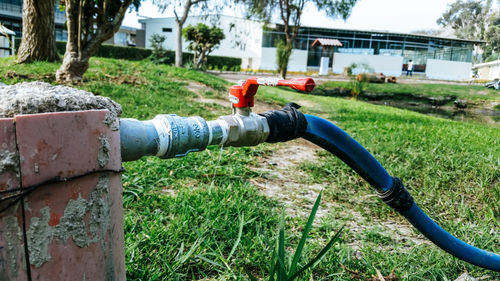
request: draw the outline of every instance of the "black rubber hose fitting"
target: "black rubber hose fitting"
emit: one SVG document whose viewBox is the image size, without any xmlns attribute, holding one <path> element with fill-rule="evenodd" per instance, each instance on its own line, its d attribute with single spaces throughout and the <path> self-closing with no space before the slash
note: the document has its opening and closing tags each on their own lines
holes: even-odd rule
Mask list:
<svg viewBox="0 0 500 281">
<path fill-rule="evenodd" d="M 302 137 L 305 132 L 307 128 L 307 121 L 303 113 L 299 111 L 300 105 L 293 103 L 287 103 L 283 109 L 279 110 L 273 110 L 258 114 L 266 118 L 269 126 L 270 132 L 266 142 L 271 143 L 284 142 L 298 138 Z"/>
<path fill-rule="evenodd" d="M 414 199 L 409 192 L 405 187 L 400 179 L 396 177 L 393 177 L 393 181 L 392 185 L 390 189 L 384 192 L 377 192 L 380 199 L 387 204 L 397 211 L 402 212 L 407 210 L 411 208 L 414 203 Z"/>
</svg>

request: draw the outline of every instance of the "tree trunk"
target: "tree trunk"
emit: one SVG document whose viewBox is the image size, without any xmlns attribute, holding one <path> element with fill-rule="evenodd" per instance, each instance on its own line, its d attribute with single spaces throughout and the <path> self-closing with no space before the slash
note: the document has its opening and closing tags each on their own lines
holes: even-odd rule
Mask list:
<svg viewBox="0 0 500 281">
<path fill-rule="evenodd" d="M 83 75 L 88 68 L 88 61 L 91 56 L 83 56 L 81 34 L 82 25 L 80 14 L 82 9 L 81 5 L 82 5 L 81 1 L 70 0 L 66 2 L 67 27 L 68 37 L 66 45 L 66 49 L 61 67 L 56 71 L 56 80 L 60 82 L 77 82 L 83 80 Z"/>
<path fill-rule="evenodd" d="M 18 53 L 18 63 L 26 63 L 34 61 L 56 61 L 60 59 L 57 53 L 55 35 L 55 24 L 54 17 L 55 1 L 51 0 L 45 0 L 41 1 L 33 0 L 24 0 L 23 3 L 22 38 Z"/>
<path fill-rule="evenodd" d="M 95 14 L 95 22 L 93 16 L 91 21 L 83 16 L 85 12 L 90 8 L 84 6 L 86 1 L 78 0 L 65 0 L 66 7 L 68 38 L 62 66 L 56 71 L 56 80 L 60 82 L 78 82 L 82 80 L 84 74 L 89 66 L 89 60 L 91 56 L 97 52 L 102 43 L 112 37 L 114 33 L 118 31 L 123 19 L 125 13 L 132 0 L 124 0 L 119 10 L 113 16 L 112 20 L 109 20 L 109 16 L 103 12 Z M 108 3 L 105 1 L 100 4 Z"/>
<path fill-rule="evenodd" d="M 63 62 L 61 66 L 56 73 L 56 80 L 60 82 L 66 81 L 67 82 L 77 82 L 82 81 L 84 73 L 85 73 L 89 66 L 89 62 L 90 56 L 84 55 L 77 52 L 72 51 L 68 51 L 68 47 L 64 55 Z M 71 44 L 68 39 L 68 45 Z"/>
<path fill-rule="evenodd" d="M 178 67 L 182 67 L 183 63 L 182 52 L 182 34 L 183 22 L 177 21 L 176 43 L 175 58 L 175 66 Z"/>
<path fill-rule="evenodd" d="M 204 64 L 205 60 L 206 60 L 206 56 L 205 52 L 202 52 L 200 53 L 198 58 L 195 58 L 195 65 L 196 69 L 201 69 Z"/>
</svg>

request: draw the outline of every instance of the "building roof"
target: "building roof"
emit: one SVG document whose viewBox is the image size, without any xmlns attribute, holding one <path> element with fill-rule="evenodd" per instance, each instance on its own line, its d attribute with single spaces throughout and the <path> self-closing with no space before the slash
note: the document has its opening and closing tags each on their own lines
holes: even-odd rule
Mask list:
<svg viewBox="0 0 500 281">
<path fill-rule="evenodd" d="M 405 37 L 410 38 L 432 38 L 440 40 L 445 40 L 458 41 L 472 43 L 486 43 L 485 41 L 477 40 L 471 40 L 455 38 L 446 37 L 429 35 L 416 34 L 408 33 L 394 32 L 378 30 L 365 30 L 357 29 L 335 28 L 327 27 L 305 26 L 301 26 L 301 29 L 312 29 L 341 31 L 361 33 L 381 34 L 386 35 L 392 35 Z M 283 26 L 282 24 L 275 24 L 276 26 L 280 25 Z"/>
<path fill-rule="evenodd" d="M 17 34 L 15 32 L 8 29 L 1 24 L 0 25 L 0 35 L 8 34 L 9 35 L 13 35 Z"/>
<path fill-rule="evenodd" d="M 478 68 L 490 66 L 496 65 L 500 65 L 500 60 L 496 60 L 494 61 L 493 61 L 482 63 L 477 64 L 473 65 L 473 68 Z"/>
<path fill-rule="evenodd" d="M 313 42 L 311 46 L 328 46 L 341 47 L 342 45 L 342 44 L 339 40 L 335 39 L 319 38 Z"/>
<path fill-rule="evenodd" d="M 379 34 L 390 35 L 401 36 L 409 38 L 432 38 L 440 40 L 445 40 L 466 42 L 475 44 L 482 43 L 486 43 L 485 41 L 475 40 L 471 40 L 439 36 L 416 34 L 408 33 L 394 32 L 378 30 L 365 30 L 357 29 L 335 28 L 329 27 L 307 26 L 301 26 L 300 29 L 315 29 L 332 30 L 363 33 Z M 138 20 L 140 23 L 144 23 L 148 21 L 160 21 L 166 19 L 174 19 L 174 17 L 154 18 L 150 18 L 146 17 Z M 212 16 L 233 18 L 257 22 L 262 22 L 257 20 L 225 15 L 214 15 L 208 15 L 208 18 Z M 265 25 L 269 28 L 274 28 L 277 26 L 284 26 L 280 23 L 270 23 Z M 207 16 L 190 16 L 190 18 L 195 17 L 207 17 Z"/>
</svg>

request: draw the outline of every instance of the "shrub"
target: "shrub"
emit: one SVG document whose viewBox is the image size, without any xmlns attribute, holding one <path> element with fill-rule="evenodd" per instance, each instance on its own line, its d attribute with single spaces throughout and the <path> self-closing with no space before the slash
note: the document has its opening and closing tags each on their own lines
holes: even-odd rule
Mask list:
<svg viewBox="0 0 500 281">
<path fill-rule="evenodd" d="M 111 45 L 102 45 L 95 56 L 100 57 L 131 60 L 140 60 L 148 58 L 152 55 L 152 50 L 148 49 L 133 47 L 126 47 Z M 242 62 L 241 58 L 217 56 L 208 56 L 207 64 L 211 66 L 215 70 L 221 70 L 223 66 L 232 71 L 239 71 Z M 173 63 L 175 58 L 175 52 L 171 50 L 165 50 L 165 63 Z M 64 54 L 67 42 L 59 41 L 55 43 L 59 54 Z M 189 53 L 183 53 L 183 61 L 193 61 L 193 54 Z M 15 39 L 16 52 L 17 54 L 17 49 L 20 43 L 20 38 Z"/>
<path fill-rule="evenodd" d="M 166 36 L 163 36 L 158 34 L 154 34 L 150 37 L 149 41 L 151 42 L 152 48 L 151 60 L 155 63 L 160 64 L 169 62 L 166 49 L 163 48 L 163 44 L 166 39 Z"/>
<path fill-rule="evenodd" d="M 215 26 L 211 27 L 201 23 L 194 26 L 190 25 L 182 30 L 183 37 L 189 42 L 188 49 L 194 52 L 193 63 L 194 67 L 198 69 L 206 67 L 209 54 L 220 45 L 220 43 L 225 37 L 222 29 Z"/>
<path fill-rule="evenodd" d="M 279 41 L 276 47 L 277 53 L 277 63 L 278 67 L 277 71 L 279 72 L 284 79 L 286 79 L 287 70 L 289 59 L 291 55 L 292 51 L 292 45 L 290 44 L 285 43 L 285 41 L 281 40 L 283 41 Z"/>
</svg>

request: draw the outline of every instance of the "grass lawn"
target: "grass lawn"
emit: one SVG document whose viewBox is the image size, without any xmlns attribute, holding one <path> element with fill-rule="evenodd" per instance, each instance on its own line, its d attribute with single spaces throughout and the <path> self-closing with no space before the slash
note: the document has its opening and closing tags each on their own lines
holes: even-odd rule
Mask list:
<svg viewBox="0 0 500 281">
<path fill-rule="evenodd" d="M 373 83 L 367 83 L 364 91 L 374 93 L 403 94 L 409 94 L 418 96 L 439 97 L 454 96 L 461 99 L 467 99 L 475 101 L 480 100 L 496 100 L 500 101 L 500 93 L 493 89 L 489 89 L 480 85 L 468 85 L 446 84 L 404 83 L 398 83 L 394 84 L 390 83 L 379 84 Z M 322 84 L 317 88 L 321 90 L 324 89 L 341 88 L 352 89 L 354 83 L 342 81 L 331 81 Z"/>
<path fill-rule="evenodd" d="M 466 271 L 476 277 L 488 275 L 493 279 L 500 279 L 500 274 L 478 268 L 456 259 L 429 243 L 404 220 L 381 202 L 367 184 L 338 159 L 299 140 L 286 144 L 269 144 L 245 148 L 221 148 L 216 147 L 178 159 L 160 160 L 152 157 L 124 164 L 123 184 L 127 280 L 246 280 L 243 268 L 259 276 L 266 275 L 278 232 L 279 217 L 284 208 L 286 216 L 286 245 L 296 245 L 310 209 L 319 191 L 323 190 L 321 213 L 312 231 L 312 236 L 306 245 L 304 264 L 345 224 L 340 240 L 312 271 L 303 276 L 301 280 L 334 280 L 371 280 L 378 270 L 386 277 L 392 273 L 403 280 L 453 280 Z M 305 95 L 289 90 L 262 87 L 256 97 L 260 107 L 277 107 L 291 101 L 303 105 L 302 112 L 327 118 L 343 128 L 375 155 L 390 173 L 401 178 L 423 210 L 445 228 L 467 242 L 500 254 L 500 130 L 492 126 L 439 119 L 408 111 L 339 98 Z M 222 105 L 229 84 L 217 77 L 200 72 L 163 65 L 158 66 L 146 61 L 134 62 L 93 57 L 85 82 L 77 87 L 114 99 L 123 106 L 123 117 L 146 119 L 161 113 L 174 113 L 180 115 L 198 115 L 210 119 L 232 112 L 230 108 Z M 13 59 L 0 59 L 0 79 L 7 84 L 37 79 L 52 82 L 59 64 L 43 63 L 15 65 Z M 442 91 L 472 95 L 475 90 L 482 92 L 485 88 L 472 86 L 465 90 L 454 85 L 441 86 Z M 295 161 L 300 150 L 308 156 Z M 478 96 L 487 100 L 494 97 L 492 93 Z M 431 85 L 410 85 L 427 89 L 432 89 Z M 405 85 L 373 85 L 399 87 Z"/>
</svg>

